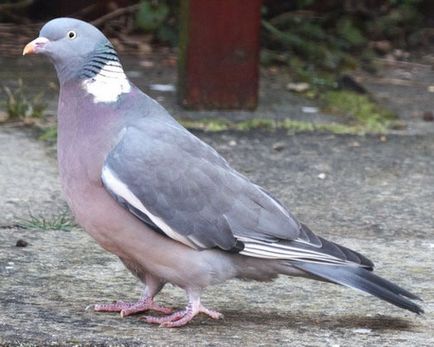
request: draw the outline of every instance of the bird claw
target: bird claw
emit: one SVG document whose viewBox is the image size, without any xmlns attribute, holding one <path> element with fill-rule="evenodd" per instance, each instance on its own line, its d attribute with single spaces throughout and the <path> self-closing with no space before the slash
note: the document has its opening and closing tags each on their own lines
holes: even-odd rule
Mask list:
<svg viewBox="0 0 434 347">
<path fill-rule="evenodd" d="M 204 313 L 213 319 L 222 319 L 223 315 L 216 311 L 208 309 L 200 304 L 198 307 L 194 308 L 189 305 L 183 310 L 177 311 L 171 314 L 162 317 L 148 316 L 144 316 L 143 319 L 148 323 L 154 324 L 158 324 L 162 327 L 172 328 L 175 327 L 180 327 L 185 325 L 193 319 L 197 315 L 200 313 Z"/>
<path fill-rule="evenodd" d="M 149 297 L 142 299 L 135 303 L 119 301 L 109 304 L 103 304 L 89 305 L 86 310 L 93 306 L 95 312 L 119 312 L 122 318 L 124 317 L 138 313 L 143 312 L 150 310 L 160 312 L 165 314 L 169 314 L 174 311 L 170 308 L 161 306 L 153 301 L 153 299 Z"/>
</svg>

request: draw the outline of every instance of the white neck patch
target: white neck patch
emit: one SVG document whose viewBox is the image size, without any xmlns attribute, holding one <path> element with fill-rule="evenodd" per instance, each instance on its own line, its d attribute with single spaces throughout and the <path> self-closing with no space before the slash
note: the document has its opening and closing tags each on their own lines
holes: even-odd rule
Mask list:
<svg viewBox="0 0 434 347">
<path fill-rule="evenodd" d="M 102 102 L 107 103 L 116 102 L 121 94 L 127 93 L 131 90 L 131 86 L 119 62 L 111 61 L 106 63 L 100 71 L 93 77 L 86 79 L 82 82 L 82 87 L 89 93 L 93 95 L 93 102 L 98 103 Z"/>
</svg>

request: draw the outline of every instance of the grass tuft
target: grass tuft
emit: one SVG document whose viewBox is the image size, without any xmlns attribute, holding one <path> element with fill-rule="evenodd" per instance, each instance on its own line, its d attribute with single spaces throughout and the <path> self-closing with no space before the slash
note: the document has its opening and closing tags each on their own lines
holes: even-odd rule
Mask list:
<svg viewBox="0 0 434 347">
<path fill-rule="evenodd" d="M 47 217 L 40 215 L 36 216 L 29 212 L 29 218 L 20 219 L 17 225 L 22 228 L 26 229 L 41 230 L 56 230 L 71 231 L 76 225 L 70 215 L 66 211 L 56 215 Z"/>
<path fill-rule="evenodd" d="M 57 138 L 57 126 L 46 126 L 48 127 L 43 127 L 39 136 L 38 137 L 39 140 L 44 141 L 51 143 L 55 143 Z"/>
<path fill-rule="evenodd" d="M 16 88 L 11 88 L 3 85 L 3 90 L 6 95 L 5 100 L 1 102 L 6 111 L 7 117 L 6 121 L 23 121 L 26 123 L 33 123 L 35 119 L 41 119 L 46 108 L 46 105 L 43 101 L 43 93 L 37 94 L 36 96 L 29 98 L 25 89 L 22 79 L 18 79 L 18 84 Z"/>
</svg>

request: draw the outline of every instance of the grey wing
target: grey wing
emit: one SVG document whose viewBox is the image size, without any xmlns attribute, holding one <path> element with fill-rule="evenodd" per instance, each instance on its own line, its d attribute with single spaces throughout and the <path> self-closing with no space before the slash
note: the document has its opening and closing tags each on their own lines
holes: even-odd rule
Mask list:
<svg viewBox="0 0 434 347">
<path fill-rule="evenodd" d="M 103 170 L 102 179 L 105 187 L 121 204 L 154 230 L 194 248 L 203 249 L 216 247 L 228 251 L 235 251 L 246 255 L 264 258 L 307 259 L 311 258 L 336 262 L 348 259 L 342 251 L 338 250 L 339 260 L 336 260 L 336 250 L 331 246 L 332 254 L 323 253 L 326 241 L 318 237 L 293 217 L 286 208 L 268 193 L 231 168 L 228 164 L 217 152 L 180 126 L 148 120 L 145 127 L 133 126 L 127 128 L 121 140 L 107 156 Z"/>
<path fill-rule="evenodd" d="M 152 222 L 162 232 L 168 236 L 198 248 L 219 247 L 226 250 L 230 249 L 236 245 L 236 239 L 240 237 L 252 237 L 260 240 L 295 239 L 300 235 L 299 224 L 282 205 L 258 187 L 232 169 L 224 159 L 213 149 L 182 128 L 149 121 L 145 129 L 138 127 L 129 127 L 124 133 L 123 137 L 106 158 L 102 177 L 105 187 L 120 200 L 131 205 L 135 214 L 143 213 L 146 224 Z"/>
</svg>

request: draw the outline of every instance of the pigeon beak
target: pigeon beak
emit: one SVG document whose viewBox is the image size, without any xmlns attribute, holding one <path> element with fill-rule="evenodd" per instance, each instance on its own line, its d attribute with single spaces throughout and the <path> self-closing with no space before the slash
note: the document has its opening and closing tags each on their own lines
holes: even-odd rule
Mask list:
<svg viewBox="0 0 434 347">
<path fill-rule="evenodd" d="M 23 55 L 34 54 L 35 54 L 39 53 L 40 49 L 41 48 L 45 46 L 49 41 L 47 38 L 43 37 L 39 37 L 30 42 L 25 46 L 23 51 Z"/>
</svg>

